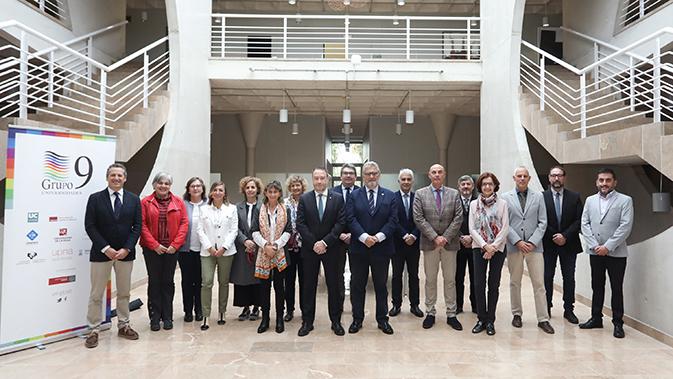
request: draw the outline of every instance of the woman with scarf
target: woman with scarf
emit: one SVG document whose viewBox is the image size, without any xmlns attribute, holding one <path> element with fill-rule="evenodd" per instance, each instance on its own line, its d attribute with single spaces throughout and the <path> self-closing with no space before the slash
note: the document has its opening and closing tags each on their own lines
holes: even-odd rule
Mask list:
<svg viewBox="0 0 673 379">
<path fill-rule="evenodd" d="M 177 261 L 177 251 L 185 242 L 189 228 L 189 220 L 183 199 L 170 192 L 173 179 L 168 173 L 160 172 L 154 176 L 152 183 L 154 189 L 153 193 L 142 199 L 141 203 L 142 217 L 142 225 L 140 241 L 142 248 L 148 275 L 148 308 L 150 320 L 150 330 L 159 332 L 162 321 L 164 330 L 173 329 L 173 302 L 175 289 L 174 282 L 174 277 Z"/>
<path fill-rule="evenodd" d="M 296 228 L 297 209 L 300 197 L 306 191 L 308 184 L 305 178 L 297 175 L 291 175 L 286 182 L 286 187 L 289 193 L 288 197 L 284 199 L 284 204 L 290 211 L 292 231 L 291 236 L 286 246 L 290 259 L 289 265 L 285 277 L 285 290 L 286 312 L 284 317 L 284 321 L 288 322 L 292 320 L 294 316 L 295 302 L 295 287 L 297 276 L 299 277 L 299 305 L 301 310 L 303 302 L 303 270 L 300 252 L 301 244 L 301 238 Z"/>
<path fill-rule="evenodd" d="M 270 314 L 270 295 L 272 281 L 275 294 L 276 322 L 275 331 L 281 334 L 284 330 L 284 321 L 283 317 L 284 303 L 284 271 L 287 267 L 289 258 L 285 249 L 291 235 L 292 228 L 290 216 L 291 211 L 280 202 L 282 195 L 282 185 L 277 181 L 273 181 L 267 185 L 264 191 L 265 198 L 260 210 L 258 229 L 253 231 L 253 239 L 259 248 L 255 268 L 255 277 L 260 279 L 260 296 L 262 312 L 262 319 L 257 331 L 259 333 L 263 333 L 269 328 Z"/>
<path fill-rule="evenodd" d="M 486 172 L 480 175 L 476 183 L 476 188 L 480 194 L 477 199 L 473 200 L 470 205 L 469 222 L 469 231 L 472 238 L 473 257 L 475 280 L 475 293 L 478 315 L 478 321 L 471 333 L 480 333 L 485 329 L 490 336 L 495 334 L 494 324 L 502 269 L 505 258 L 505 248 L 509 225 L 507 202 L 497 196 L 500 184 L 494 173 Z M 486 287 L 488 283 L 488 296 L 486 296 Z"/>
</svg>

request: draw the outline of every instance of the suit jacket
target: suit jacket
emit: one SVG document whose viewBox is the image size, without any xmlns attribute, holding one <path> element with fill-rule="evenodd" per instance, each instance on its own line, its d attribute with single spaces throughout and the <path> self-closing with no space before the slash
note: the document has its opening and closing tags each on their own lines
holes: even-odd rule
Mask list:
<svg viewBox="0 0 673 379">
<path fill-rule="evenodd" d="M 518 248 L 514 245 L 519 241 L 524 241 L 529 242 L 535 245 L 533 252 L 537 252 L 541 253 L 543 250 L 542 240 L 547 226 L 547 213 L 543 196 L 541 192 L 533 191 L 529 187 L 524 210 L 522 210 L 517 193 L 516 188 L 503 195 L 503 199 L 508 202 L 509 229 L 507 241 L 507 246 L 508 252 L 517 252 Z"/>
<path fill-rule="evenodd" d="M 256 248 L 251 260 L 249 262 L 244 244 L 245 240 L 253 240 L 252 234 L 254 230 L 259 230 L 259 219 L 260 207 L 258 203 L 253 207 L 251 217 L 251 227 L 247 223 L 247 214 L 246 201 L 244 200 L 236 205 L 238 218 L 238 231 L 235 243 L 237 254 L 235 254 L 230 275 L 230 282 L 239 285 L 250 285 L 260 283 L 254 276 L 257 249 Z"/>
<path fill-rule="evenodd" d="M 469 226 L 469 222 L 470 206 L 471 202 L 476 199 L 477 196 L 471 195 L 470 200 L 467 205 L 467 207 L 463 206 L 463 200 L 462 193 L 459 198 L 462 208 L 463 212 L 462 217 L 462 223 L 461 223 L 459 236 L 463 236 L 466 235 L 470 236 Z M 472 250 L 471 246 L 466 248 L 459 242 L 460 246 L 460 250 Z"/>
<path fill-rule="evenodd" d="M 561 224 L 558 225 L 556 210 L 554 201 L 555 191 L 549 189 L 543 192 L 547 214 L 547 228 L 543 238 L 543 243 L 544 251 L 555 251 L 559 253 L 578 253 L 582 251 L 582 247 L 579 238 L 582 210 L 583 208 L 579 193 L 568 190 L 564 188 L 562 196 L 561 213 Z M 556 245 L 552 240 L 553 234 L 561 233 L 566 239 L 566 244 L 562 246 Z"/>
<path fill-rule="evenodd" d="M 92 246 L 89 258 L 90 262 L 105 262 L 110 260 L 101 250 L 108 245 L 114 249 L 126 248 L 130 253 L 121 261 L 131 261 L 135 259 L 135 246 L 140 236 L 142 225 L 142 214 L 139 197 L 131 192 L 124 190 L 122 208 L 119 220 L 115 219 L 109 194 L 107 187 L 102 191 L 91 194 L 88 200 L 85 215 L 85 229 L 92 242 Z"/>
<path fill-rule="evenodd" d="M 608 208 L 602 217 L 599 207 L 599 194 L 595 194 L 587 198 L 582 214 L 581 229 L 590 254 L 595 255 L 593 249 L 599 245 L 603 245 L 607 247 L 609 251 L 608 256 L 615 257 L 628 257 L 628 251 L 626 241 L 630 234 L 632 229 L 634 215 L 632 197 L 614 191 L 613 197 L 612 201 L 608 204 Z"/>
<path fill-rule="evenodd" d="M 420 242 L 420 231 L 416 226 L 413 219 L 413 205 L 415 194 L 412 190 L 409 195 L 409 214 L 406 213 L 401 190 L 394 193 L 398 203 L 398 226 L 395 233 L 394 240 L 396 253 L 412 252 L 416 252 L 419 250 Z M 410 234 L 414 235 L 416 239 L 412 245 L 408 245 L 404 242 L 403 238 L 406 234 Z"/>
<path fill-rule="evenodd" d="M 303 194 L 300 198 L 297 209 L 296 227 L 302 239 L 302 243 L 301 252 L 302 256 L 309 256 L 314 255 L 313 246 L 317 241 L 322 240 L 327 244 L 327 254 L 341 250 L 341 244 L 339 238 L 344 226 L 345 220 L 344 205 L 342 196 L 334 191 L 328 191 L 327 197 L 324 201 L 324 209 L 322 222 L 319 217 L 315 191 L 311 191 Z"/>
<path fill-rule="evenodd" d="M 437 211 L 434 188 L 430 185 L 420 189 L 416 193 L 413 205 L 413 213 L 414 221 L 421 233 L 420 249 L 424 251 L 435 250 L 435 245 L 434 240 L 437 236 L 442 235 L 449 241 L 445 248 L 448 250 L 458 250 L 460 246 L 459 241 L 459 233 L 463 218 L 463 209 L 461 203 L 459 191 L 442 185 L 442 207 L 441 211 Z"/>
<path fill-rule="evenodd" d="M 398 222 L 397 216 L 398 208 L 397 200 L 393 192 L 380 186 L 379 187 L 374 212 L 370 215 L 367 191 L 366 187 L 360 188 L 351 193 L 351 197 L 346 206 L 347 223 L 350 227 L 351 235 L 350 254 L 372 254 L 388 256 L 393 256 L 395 247 L 393 241 L 394 235 Z M 381 242 L 377 243 L 370 248 L 358 240 L 363 233 L 371 235 L 375 235 L 380 232 L 387 237 Z"/>
</svg>

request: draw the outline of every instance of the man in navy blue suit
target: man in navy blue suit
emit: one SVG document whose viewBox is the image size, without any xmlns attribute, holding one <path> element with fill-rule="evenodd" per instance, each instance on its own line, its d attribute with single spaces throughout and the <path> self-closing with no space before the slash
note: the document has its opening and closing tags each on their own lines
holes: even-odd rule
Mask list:
<svg viewBox="0 0 673 379">
<path fill-rule="evenodd" d="M 397 199 L 392 191 L 379 186 L 380 170 L 376 162 L 371 161 L 364 164 L 362 168 L 365 186 L 353 192 L 350 200 L 346 206 L 347 220 L 352 236 L 350 243 L 351 293 L 351 301 L 353 316 L 353 321 L 349 328 L 349 333 L 357 333 L 362 327 L 364 316 L 365 294 L 370 268 L 376 295 L 376 318 L 379 328 L 386 334 L 393 334 L 393 329 L 388 321 L 387 288 L 388 269 L 391 257 L 394 253 L 394 245 L 393 240 L 398 221 L 397 217 L 398 207 Z"/>
<path fill-rule="evenodd" d="M 85 217 L 85 229 L 92 242 L 90 254 L 91 270 L 91 289 L 88 306 L 87 319 L 90 331 L 84 344 L 88 348 L 97 347 L 99 329 L 103 319 L 102 314 L 103 296 L 113 267 L 116 279 L 117 299 L 118 337 L 136 341 L 140 336 L 129 325 L 129 305 L 132 267 L 135 259 L 135 246 L 139 238 L 142 224 L 142 216 L 139 197 L 123 188 L 127 178 L 126 168 L 120 164 L 116 163 L 109 166 L 106 174 L 108 186 L 104 190 L 91 194 L 88 200 Z"/>
<path fill-rule="evenodd" d="M 423 317 L 423 313 L 419 307 L 419 279 L 418 275 L 420 254 L 419 240 L 420 232 L 414 222 L 412 205 L 416 194 L 411 190 L 414 182 L 414 174 L 412 170 L 405 168 L 399 171 L 398 180 L 401 190 L 395 193 L 398 204 L 398 226 L 394 236 L 395 252 L 392 258 L 393 273 L 392 282 L 392 307 L 388 316 L 396 316 L 401 312 L 402 298 L 402 280 L 405 264 L 407 268 L 408 278 L 410 312 L 418 317 Z"/>
<path fill-rule="evenodd" d="M 351 234 L 348 225 L 346 224 L 339 236 L 340 244 L 340 256 L 339 265 L 337 269 L 339 274 L 344 278 L 339 284 L 339 289 L 341 297 L 342 310 L 343 312 L 343 304 L 347 290 L 350 291 L 350 268 L 346 265 L 347 259 L 347 251 L 350 244 Z M 356 167 L 349 163 L 345 163 L 341 168 L 340 174 L 341 184 L 332 188 L 332 191 L 342 196 L 345 207 L 349 200 L 353 191 L 359 188 L 355 183 L 357 176 Z"/>
</svg>

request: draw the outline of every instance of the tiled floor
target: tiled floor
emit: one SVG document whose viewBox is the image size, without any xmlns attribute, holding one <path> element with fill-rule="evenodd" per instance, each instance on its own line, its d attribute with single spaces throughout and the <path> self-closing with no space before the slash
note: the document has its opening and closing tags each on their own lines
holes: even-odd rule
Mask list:
<svg viewBox="0 0 673 379">
<path fill-rule="evenodd" d="M 673 377 L 673 349 L 627 326 L 624 340 L 613 339 L 609 319 L 605 319 L 605 329 L 583 331 L 563 320 L 559 294 L 551 322 L 556 330 L 556 335 L 547 335 L 537 328 L 529 279 L 524 276 L 524 327 L 517 330 L 510 325 L 508 274 L 504 267 L 495 336 L 473 335 L 470 330 L 476 321 L 475 315 L 469 313 L 458 316 L 465 330 L 458 332 L 446 325 L 443 315 L 438 312 L 438 323 L 430 330 L 421 329 L 421 320 L 408 313 L 408 304 L 404 305 L 402 314 L 390 320 L 396 334 L 388 336 L 378 331 L 374 318 L 374 297 L 370 287 L 368 294 L 365 327 L 357 335 L 336 336 L 330 331 L 324 285 L 318 296 L 316 328 L 308 337 L 300 338 L 296 334 L 301 322 L 298 317 L 286 324 L 286 333 L 276 334 L 273 330 L 274 313 L 270 330 L 262 335 L 255 333 L 259 322 L 237 321 L 238 308 L 230 308 L 225 326 L 213 324 L 207 332 L 201 332 L 198 323 L 182 322 L 180 291 L 176 291 L 175 329 L 168 331 L 150 332 L 145 307 L 132 313 L 132 325 L 140 334 L 140 341 L 128 341 L 116 337 L 116 327 L 101 333 L 99 347 L 86 350 L 81 339 L 72 339 L 48 345 L 45 350 L 32 349 L 0 357 L 0 378 L 77 378 L 122 378 L 126 377 L 155 378 L 373 378 L 515 377 L 542 378 Z M 591 312 L 585 305 L 577 304 L 576 312 L 580 320 L 586 320 Z M 350 321 L 350 305 L 347 298 L 343 320 L 344 327 L 348 328 Z M 132 298 L 146 299 L 144 286 L 133 291 Z M 179 273 L 175 282 L 179 289 Z"/>
</svg>

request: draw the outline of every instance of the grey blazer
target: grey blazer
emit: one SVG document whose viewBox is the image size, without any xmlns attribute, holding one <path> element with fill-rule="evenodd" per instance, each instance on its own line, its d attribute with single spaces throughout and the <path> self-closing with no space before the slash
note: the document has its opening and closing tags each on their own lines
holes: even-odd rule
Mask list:
<svg viewBox="0 0 673 379">
<path fill-rule="evenodd" d="M 614 191 L 613 199 L 608 204 L 608 208 L 602 217 L 599 207 L 599 194 L 595 194 L 587 198 L 583 210 L 581 222 L 581 231 L 587 245 L 589 254 L 595 255 L 594 248 L 600 245 L 606 246 L 609 251 L 608 256 L 615 257 L 628 257 L 628 251 L 626 241 L 632 230 L 634 214 L 632 197 Z"/>
<path fill-rule="evenodd" d="M 517 193 L 516 188 L 503 194 L 503 198 L 508 204 L 509 228 L 507 243 L 507 252 L 517 252 L 518 248 L 514 245 L 520 241 L 525 241 L 536 245 L 532 252 L 543 253 L 543 245 L 542 240 L 546 230 L 547 224 L 547 214 L 544 199 L 542 192 L 533 191 L 529 187 L 524 210 L 522 210 Z"/>
<path fill-rule="evenodd" d="M 444 236 L 449 242 L 445 247 L 448 250 L 459 250 L 459 239 L 460 229 L 462 223 L 463 211 L 459 192 L 455 189 L 444 186 L 442 188 L 442 209 L 438 212 L 432 185 L 417 190 L 413 203 L 413 218 L 416 225 L 421 232 L 420 249 L 424 251 L 429 251 L 435 249 L 434 239 L 440 235 Z"/>
</svg>

